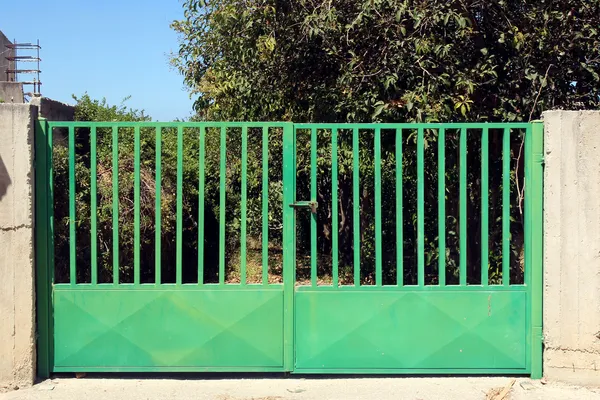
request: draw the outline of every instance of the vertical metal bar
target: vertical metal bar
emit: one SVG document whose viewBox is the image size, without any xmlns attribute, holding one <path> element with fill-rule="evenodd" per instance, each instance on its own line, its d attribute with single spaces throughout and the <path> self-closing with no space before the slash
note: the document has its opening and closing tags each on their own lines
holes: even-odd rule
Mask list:
<svg viewBox="0 0 600 400">
<path fill-rule="evenodd" d="M 98 280 L 97 259 L 97 177 L 97 130 L 95 126 L 92 126 L 90 132 L 90 177 L 91 181 L 90 186 L 90 235 L 91 257 L 91 284 L 96 285 Z"/>
<path fill-rule="evenodd" d="M 375 206 L 375 259 L 376 275 L 375 280 L 376 286 L 382 286 L 382 218 L 381 183 L 381 128 L 375 128 L 374 147 L 374 170 Z"/>
<path fill-rule="evenodd" d="M 198 243 L 197 247 L 198 251 L 198 284 L 202 285 L 204 282 L 204 234 L 205 224 L 204 220 L 205 184 L 205 146 L 206 128 L 202 126 L 199 131 L 199 165 L 198 174 L 199 178 L 198 195 Z"/>
<path fill-rule="evenodd" d="M 69 237 L 70 259 L 70 284 L 74 286 L 77 282 L 76 265 L 76 198 L 75 165 L 76 161 L 75 148 L 75 138 L 74 127 L 70 126 L 68 130 L 69 139 Z"/>
<path fill-rule="evenodd" d="M 219 284 L 225 284 L 225 240 L 226 218 L 225 207 L 226 209 L 226 131 L 226 127 L 221 127 L 220 132 L 220 196 L 219 211 L 220 215 L 219 220 Z"/>
<path fill-rule="evenodd" d="M 488 285 L 489 254 L 488 247 L 488 231 L 489 224 L 488 220 L 489 216 L 488 206 L 488 188 L 489 166 L 489 152 L 488 148 L 489 134 L 489 128 L 484 128 L 482 133 L 481 146 L 481 283 L 484 287 Z"/>
<path fill-rule="evenodd" d="M 118 127 L 114 126 L 112 128 L 112 208 L 113 240 L 113 285 L 119 285 L 119 188 L 119 158 L 118 135 Z"/>
<path fill-rule="evenodd" d="M 360 284 L 361 273 L 360 272 L 360 263 L 361 253 L 360 248 L 361 244 L 360 239 L 360 166 L 359 159 L 360 155 L 359 150 L 359 132 L 357 128 L 353 128 L 353 133 L 353 237 L 354 257 L 353 261 L 354 277 L 354 285 L 358 287 Z"/>
<path fill-rule="evenodd" d="M 296 151 L 295 136 L 295 127 L 290 122 L 283 125 L 283 237 L 283 271 L 284 293 L 284 371 L 292 371 L 294 367 L 294 294 L 296 253 L 295 226 L 295 210 L 289 205 L 294 203 L 296 190 L 295 186 L 296 164 L 295 155 Z"/>
<path fill-rule="evenodd" d="M 510 167 L 511 162 L 510 135 L 510 128 L 505 128 L 503 134 L 503 163 L 502 206 L 502 282 L 504 286 L 508 286 L 510 283 L 510 204 L 511 186 Z"/>
<path fill-rule="evenodd" d="M 460 232 L 459 235 L 459 284 L 464 287 L 467 283 L 467 128 L 462 128 L 460 132 L 460 155 L 459 188 L 459 228 Z"/>
<path fill-rule="evenodd" d="M 543 165 L 544 138 L 543 125 L 542 121 L 536 121 L 526 130 L 525 169 L 525 185 L 526 189 L 525 198 L 525 223 L 527 228 L 525 234 L 525 282 L 530 289 L 531 301 L 530 319 L 531 323 L 531 378 L 540 379 L 543 375 L 542 353 L 543 345 L 542 327 L 543 323 L 542 313 L 543 309 L 542 303 L 543 291 Z"/>
<path fill-rule="evenodd" d="M 183 240 L 182 236 L 183 234 L 182 211 L 183 198 L 183 129 L 180 125 L 177 129 L 177 182 L 176 221 L 176 284 L 178 285 L 182 284 L 182 264 L 183 260 L 182 256 Z"/>
<path fill-rule="evenodd" d="M 331 152 L 332 172 L 332 283 L 333 287 L 338 287 L 339 282 L 338 271 L 338 256 L 339 252 L 338 245 L 338 169 L 337 152 L 338 128 L 335 126 L 332 130 L 332 148 Z"/>
<path fill-rule="evenodd" d="M 418 272 L 418 286 L 424 286 L 425 242 L 424 217 L 424 189 L 425 185 L 424 178 L 424 132 L 423 128 L 418 128 L 417 137 L 417 240 L 417 244 L 418 252 L 417 256 Z"/>
<path fill-rule="evenodd" d="M 269 227 L 268 225 L 269 209 L 269 149 L 268 145 L 269 141 L 269 127 L 263 127 L 262 130 L 262 281 L 263 285 L 268 285 L 269 261 Z"/>
<path fill-rule="evenodd" d="M 54 203 L 54 162 L 53 164 L 54 155 L 53 150 L 54 144 L 52 127 L 46 121 L 47 133 L 47 163 L 48 173 L 47 180 L 48 204 L 47 208 L 48 216 L 48 224 L 49 228 L 47 237 L 48 255 L 48 260 L 49 266 L 47 270 L 48 278 L 48 284 L 47 289 L 49 294 L 48 299 L 48 306 L 47 310 L 48 316 L 48 331 L 49 337 L 48 358 L 51 373 L 54 363 L 54 344 L 53 337 L 54 333 L 53 304 L 53 289 L 55 270 L 55 256 Z"/>
<path fill-rule="evenodd" d="M 139 285 L 141 272 L 140 271 L 140 198 L 140 129 L 138 125 L 134 129 L 134 285 Z"/>
<path fill-rule="evenodd" d="M 246 285 L 247 276 L 247 267 L 246 262 L 247 254 L 247 240 L 246 236 L 247 220 L 247 169 L 248 157 L 247 153 L 248 149 L 248 133 L 247 128 L 245 125 L 242 129 L 241 170 L 241 208 L 240 245 L 240 285 Z"/>
<path fill-rule="evenodd" d="M 315 128 L 311 128 L 311 167 L 310 190 L 311 201 L 317 202 L 317 132 Z M 311 240 L 311 284 L 313 287 L 317 285 L 317 212 L 311 214 Z"/>
<path fill-rule="evenodd" d="M 396 253 L 397 275 L 397 286 L 403 286 L 403 277 L 404 273 L 403 264 L 403 247 L 404 243 L 403 236 L 403 131 L 401 127 L 396 130 L 396 147 L 395 151 L 396 161 Z"/>
<path fill-rule="evenodd" d="M 438 134 L 438 247 L 439 251 L 438 266 L 438 276 L 439 286 L 446 286 L 446 209 L 445 186 L 445 129 L 440 127 Z"/>
<path fill-rule="evenodd" d="M 155 132 L 156 136 L 155 141 L 155 159 L 156 157 L 155 166 L 155 202 L 155 284 L 159 286 L 162 282 L 161 274 L 161 225 L 162 221 L 161 212 L 161 168 L 162 160 L 161 162 L 162 150 L 162 128 L 158 127 Z"/>
<path fill-rule="evenodd" d="M 49 256 L 48 238 L 50 234 L 49 225 L 50 208 L 53 204 L 49 202 L 48 189 L 53 183 L 49 177 L 49 161 L 48 153 L 52 151 L 52 144 L 48 145 L 48 123 L 44 118 L 39 118 L 36 124 L 35 135 L 35 150 L 36 154 L 35 161 L 35 235 L 36 255 L 35 259 L 36 269 L 36 310 L 38 337 L 36 341 L 37 347 L 37 375 L 43 379 L 50 376 L 52 369 L 52 363 L 50 355 L 51 339 L 50 321 L 51 299 L 51 290 L 52 284 L 50 270 L 53 266 L 53 262 Z"/>
</svg>

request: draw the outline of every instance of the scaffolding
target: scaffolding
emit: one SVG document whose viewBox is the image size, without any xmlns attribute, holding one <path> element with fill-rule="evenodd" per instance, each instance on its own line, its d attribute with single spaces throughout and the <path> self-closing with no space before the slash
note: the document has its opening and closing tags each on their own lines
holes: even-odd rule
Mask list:
<svg viewBox="0 0 600 400">
<path fill-rule="evenodd" d="M 6 80 L 10 81 L 12 76 L 14 82 L 18 82 L 18 74 L 26 74 L 33 75 L 32 80 L 28 80 L 21 82 L 24 85 L 33 85 L 33 92 L 26 92 L 25 95 L 32 96 L 41 96 L 41 87 L 42 83 L 40 79 L 40 61 L 41 63 L 40 53 L 41 47 L 38 39 L 36 44 L 30 43 L 19 43 L 15 41 L 11 44 L 7 44 L 6 47 L 12 50 L 12 55 L 5 58 L 14 64 L 14 69 L 6 68 Z M 23 62 L 27 65 L 32 65 L 26 63 L 32 63 L 34 64 L 31 68 L 22 67 Z"/>
</svg>

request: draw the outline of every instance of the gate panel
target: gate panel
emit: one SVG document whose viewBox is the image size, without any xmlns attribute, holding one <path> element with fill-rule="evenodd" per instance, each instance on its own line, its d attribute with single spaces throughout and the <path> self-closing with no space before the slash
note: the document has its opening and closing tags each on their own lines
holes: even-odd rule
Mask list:
<svg viewBox="0 0 600 400">
<path fill-rule="evenodd" d="M 292 261 L 279 255 L 284 240 L 272 241 L 284 223 L 285 211 L 277 199 L 284 184 L 283 137 L 291 134 L 291 123 L 167 123 L 133 122 L 42 122 L 37 134 L 39 186 L 38 200 L 39 223 L 49 243 L 39 243 L 38 277 L 50 283 L 50 293 L 38 292 L 51 303 L 47 314 L 40 308 L 40 328 L 50 341 L 40 341 L 40 376 L 54 372 L 107 371 L 283 371 L 292 359 L 291 322 L 291 296 L 284 297 L 286 284 L 294 275 L 283 265 Z M 259 199 L 250 204 L 249 192 Z"/>
<path fill-rule="evenodd" d="M 407 291 L 301 291 L 296 294 L 297 329 L 296 344 L 296 371 L 326 373 L 358 370 L 362 372 L 374 372 L 385 370 L 392 372 L 452 371 L 472 373 L 493 370 L 497 372 L 522 372 L 526 367 L 526 293 L 522 291 L 489 292 L 479 291 L 436 291 L 422 292 L 413 290 Z M 342 310 L 352 310 L 351 316 Z"/>
<path fill-rule="evenodd" d="M 310 136 L 310 144 L 297 144 L 302 160 L 296 167 L 302 177 L 297 184 L 302 197 L 293 199 L 296 213 L 310 213 L 310 221 L 296 227 L 301 239 L 310 242 L 310 254 L 305 243 L 301 254 L 296 255 L 299 276 L 295 291 L 295 373 L 538 373 L 539 339 L 532 325 L 533 319 L 539 318 L 539 310 L 532 311 L 533 296 L 539 296 L 540 282 L 531 278 L 540 274 L 539 254 L 532 263 L 533 232 L 539 235 L 541 174 L 534 179 L 529 171 L 541 171 L 541 129 L 532 133 L 532 123 L 485 124 L 295 124 L 295 137 Z M 305 170 L 310 159 L 310 174 Z"/>
<path fill-rule="evenodd" d="M 36 136 L 36 247 L 40 377 L 56 372 L 95 371 L 286 371 L 302 373 L 529 373 L 541 376 L 541 290 L 542 130 L 540 124 L 372 124 L 53 122 L 40 121 Z M 304 133 L 309 138 L 300 158 L 298 137 Z M 193 196 L 198 208 L 190 207 L 184 196 Z M 62 157 L 58 165 L 53 158 L 57 148 Z M 500 150 L 495 160 L 489 155 L 492 148 Z M 175 168 L 162 168 L 166 158 Z M 122 185 L 123 177 L 131 178 L 131 185 Z M 274 169 L 281 172 L 275 179 L 269 175 Z M 57 203 L 64 215 L 54 215 Z"/>
<path fill-rule="evenodd" d="M 60 288 L 54 292 L 55 322 L 55 372 L 84 371 L 147 371 L 198 370 L 203 367 L 209 370 L 235 370 L 240 368 L 258 371 L 279 370 L 283 369 L 283 290 L 200 290 L 196 288 L 167 289 L 114 290 L 108 289 L 84 290 Z"/>
</svg>

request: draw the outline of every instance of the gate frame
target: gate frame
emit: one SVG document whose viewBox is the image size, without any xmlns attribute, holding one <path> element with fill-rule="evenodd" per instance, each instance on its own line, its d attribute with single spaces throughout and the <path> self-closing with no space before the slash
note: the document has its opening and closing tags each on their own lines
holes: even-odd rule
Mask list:
<svg viewBox="0 0 600 400">
<path fill-rule="evenodd" d="M 34 145 L 35 151 L 34 161 L 35 179 L 34 197 L 35 201 L 35 211 L 34 222 L 35 236 L 36 304 L 36 345 L 37 377 L 44 379 L 50 377 L 53 367 L 53 314 L 52 301 L 53 263 L 49 261 L 54 257 L 51 253 L 53 236 L 53 217 L 50 205 L 52 201 L 53 190 L 52 185 L 52 132 L 46 119 L 39 117 L 35 125 Z"/>
<path fill-rule="evenodd" d="M 525 185 L 529 185 L 525 197 L 525 260 L 526 272 L 530 273 L 531 297 L 528 305 L 530 317 L 531 341 L 530 345 L 531 355 L 531 369 L 530 373 L 532 379 L 541 379 L 543 375 L 543 273 L 543 211 L 544 147 L 544 125 L 542 120 L 536 120 L 531 122 L 531 127 L 527 132 L 525 138 Z"/>
<path fill-rule="evenodd" d="M 53 261 L 53 242 L 54 220 L 52 208 L 53 200 L 53 135 L 46 118 L 39 118 L 35 125 L 35 240 L 37 351 L 37 373 L 40 378 L 47 378 L 53 373 Z M 525 197 L 525 240 L 524 244 L 526 273 L 529 274 L 531 288 L 530 297 L 527 306 L 528 323 L 530 331 L 528 339 L 530 348 L 530 375 L 534 380 L 543 377 L 542 363 L 543 341 L 542 327 L 543 265 L 543 128 L 543 121 L 533 121 L 526 130 L 524 147 L 525 167 L 525 183 L 527 190 Z M 286 122 L 283 127 L 283 155 L 284 159 L 283 176 L 283 219 L 285 227 L 283 233 L 284 339 L 284 371 L 295 372 L 295 347 L 294 338 L 295 310 L 296 242 L 295 237 L 296 219 L 295 210 L 288 206 L 296 201 L 296 124 Z"/>
</svg>

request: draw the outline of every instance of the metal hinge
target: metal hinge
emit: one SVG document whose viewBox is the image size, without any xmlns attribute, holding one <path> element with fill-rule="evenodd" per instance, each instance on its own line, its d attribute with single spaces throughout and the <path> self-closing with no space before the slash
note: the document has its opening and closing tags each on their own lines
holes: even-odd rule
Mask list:
<svg viewBox="0 0 600 400">
<path fill-rule="evenodd" d="M 544 156 L 540 155 L 536 155 L 535 157 L 534 155 L 534 161 L 535 163 L 540 165 L 543 166 L 545 165 L 545 160 Z"/>
</svg>

